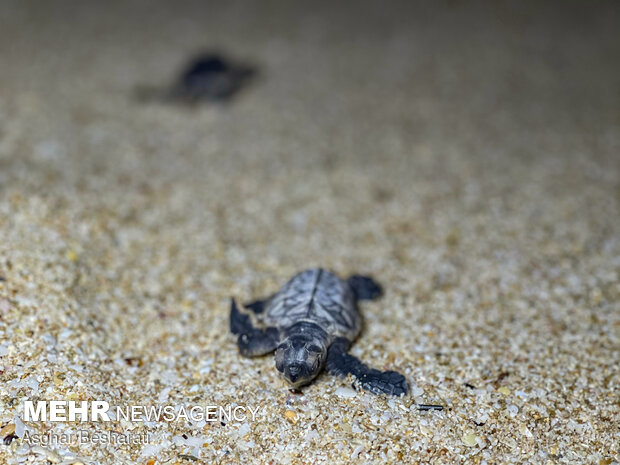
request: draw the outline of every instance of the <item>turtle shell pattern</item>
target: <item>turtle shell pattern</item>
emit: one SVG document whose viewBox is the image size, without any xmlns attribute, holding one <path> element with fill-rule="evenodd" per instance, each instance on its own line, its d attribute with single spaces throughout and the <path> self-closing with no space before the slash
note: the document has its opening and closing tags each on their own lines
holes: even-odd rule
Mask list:
<svg viewBox="0 0 620 465">
<path fill-rule="evenodd" d="M 318 268 L 304 271 L 299 273 L 292 278 L 267 302 L 264 322 L 269 326 L 273 326 L 284 329 L 303 321 L 316 323 L 332 337 L 344 337 L 352 341 L 359 333 L 361 326 L 361 318 L 357 309 L 356 302 L 353 292 L 348 283 L 329 271 Z"/>
</svg>

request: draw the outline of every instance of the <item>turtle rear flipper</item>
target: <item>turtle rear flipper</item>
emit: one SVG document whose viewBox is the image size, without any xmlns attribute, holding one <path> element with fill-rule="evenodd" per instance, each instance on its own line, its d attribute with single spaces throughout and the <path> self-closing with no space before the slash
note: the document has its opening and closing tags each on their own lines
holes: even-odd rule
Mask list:
<svg viewBox="0 0 620 465">
<path fill-rule="evenodd" d="M 254 314 L 258 315 L 263 313 L 265 305 L 266 300 L 257 300 L 250 303 L 248 303 L 244 304 L 244 307 L 251 310 Z"/>
<path fill-rule="evenodd" d="M 395 396 L 407 395 L 408 390 L 408 385 L 403 375 L 393 371 L 387 371 L 383 372 L 369 367 L 362 362 L 357 358 L 347 352 L 350 342 L 343 338 L 339 338 L 329 347 L 326 363 L 326 368 L 328 372 L 336 376 L 344 377 L 350 374 L 354 376 L 364 389 L 375 394 L 383 394 Z"/>
<path fill-rule="evenodd" d="M 231 299 L 230 328 L 232 333 L 238 335 L 237 344 L 242 355 L 249 357 L 264 355 L 275 350 L 280 340 L 279 333 L 276 328 L 270 327 L 263 329 L 259 329 L 254 327 L 249 315 L 239 310 L 234 299 Z"/>
<path fill-rule="evenodd" d="M 382 286 L 371 277 L 358 275 L 353 275 L 346 280 L 352 289 L 355 295 L 358 300 L 374 300 L 380 297 L 383 293 Z"/>
<path fill-rule="evenodd" d="M 170 93 L 168 89 L 163 89 L 159 87 L 148 85 L 137 85 L 133 90 L 133 98 L 140 103 L 168 103 L 170 100 Z"/>
</svg>

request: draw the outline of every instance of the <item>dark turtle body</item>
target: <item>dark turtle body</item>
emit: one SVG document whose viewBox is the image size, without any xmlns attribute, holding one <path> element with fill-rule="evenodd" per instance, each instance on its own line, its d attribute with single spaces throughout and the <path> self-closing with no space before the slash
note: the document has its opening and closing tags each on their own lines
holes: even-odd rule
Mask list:
<svg viewBox="0 0 620 465">
<path fill-rule="evenodd" d="M 348 349 L 361 330 L 361 316 L 358 310 L 357 301 L 377 299 L 382 293 L 381 288 L 371 277 L 353 276 L 344 280 L 328 270 L 317 268 L 298 273 L 276 293 L 266 299 L 258 300 L 244 306 L 250 313 L 240 310 L 233 298 L 231 302 L 230 326 L 232 333 L 238 335 L 238 344 L 241 354 L 248 357 L 263 355 L 275 351 L 276 368 L 287 381 L 295 388 L 308 384 L 324 369 L 337 376 L 353 375 L 364 389 L 374 393 L 401 396 L 408 392 L 407 382 L 401 374 L 393 371 L 382 372 L 368 367 L 355 357 L 348 353 Z"/>
<path fill-rule="evenodd" d="M 230 99 L 256 73 L 251 67 L 235 64 L 218 54 L 204 54 L 193 60 L 181 74 L 173 86 L 171 92 L 175 98 L 192 101 L 222 101 Z"/>
<path fill-rule="evenodd" d="M 165 89 L 161 89 L 149 87 L 138 87 L 136 96 L 143 101 L 152 101 L 175 102 L 193 104 L 204 102 L 226 102 L 234 96 L 256 75 L 256 71 L 253 67 L 236 63 L 217 53 L 204 53 L 197 56 L 188 63 L 169 87 Z"/>
</svg>

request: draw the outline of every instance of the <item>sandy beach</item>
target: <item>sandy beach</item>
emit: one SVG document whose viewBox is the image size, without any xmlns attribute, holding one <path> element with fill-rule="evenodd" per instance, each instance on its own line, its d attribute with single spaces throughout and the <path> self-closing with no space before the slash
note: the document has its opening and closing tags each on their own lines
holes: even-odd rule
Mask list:
<svg viewBox="0 0 620 465">
<path fill-rule="evenodd" d="M 620 381 L 620 9 L 615 2 L 432 2 L 161 2 L 47 2 L 4 0 L 0 3 L 0 437 L 0 463 L 171 464 L 509 463 L 610 465 L 619 461 Z M 351 352 L 376 368 L 397 370 L 407 377 L 411 393 L 404 398 L 385 398 L 354 390 L 351 381 L 324 374 L 296 395 L 277 374 L 272 357 L 242 358 L 228 329 L 230 296 L 246 301 L 271 294 L 300 269 L 324 266 L 342 275 L 370 274 L 385 287 L 382 299 L 360 305 L 365 327 Z M 189 106 L 135 99 L 138 86 L 165 87 L 196 52 L 215 50 L 256 67 L 259 74 L 228 103 Z M 101 421 L 24 421 L 25 401 L 106 401 L 111 407 L 172 406 L 174 414 Z M 203 418 L 183 418 L 179 410 L 202 407 Z M 26 437 L 64 436 L 67 441 L 27 442 Z M 418 411 L 417 403 L 444 405 L 444 411 Z"/>
</svg>

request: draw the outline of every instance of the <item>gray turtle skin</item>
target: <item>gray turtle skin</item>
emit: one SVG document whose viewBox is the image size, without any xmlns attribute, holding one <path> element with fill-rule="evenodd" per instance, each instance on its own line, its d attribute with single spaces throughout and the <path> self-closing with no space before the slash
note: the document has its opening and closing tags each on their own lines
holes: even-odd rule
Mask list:
<svg viewBox="0 0 620 465">
<path fill-rule="evenodd" d="M 408 384 L 402 375 L 393 371 L 383 372 L 370 368 L 348 352 L 349 347 L 360 333 L 362 322 L 357 303 L 360 300 L 374 300 L 382 294 L 381 287 L 370 277 L 356 275 L 344 280 L 326 269 L 316 268 L 300 272 L 291 279 L 276 293 L 270 297 L 244 305 L 245 309 L 239 309 L 234 299 L 231 299 L 230 327 L 232 333 L 238 336 L 237 343 L 241 354 L 248 357 L 264 355 L 275 351 L 276 370 L 296 389 L 309 383 L 324 369 L 336 376 L 345 377 L 349 374 L 353 375 L 364 389 L 373 393 L 399 396 L 407 394 Z"/>
</svg>

